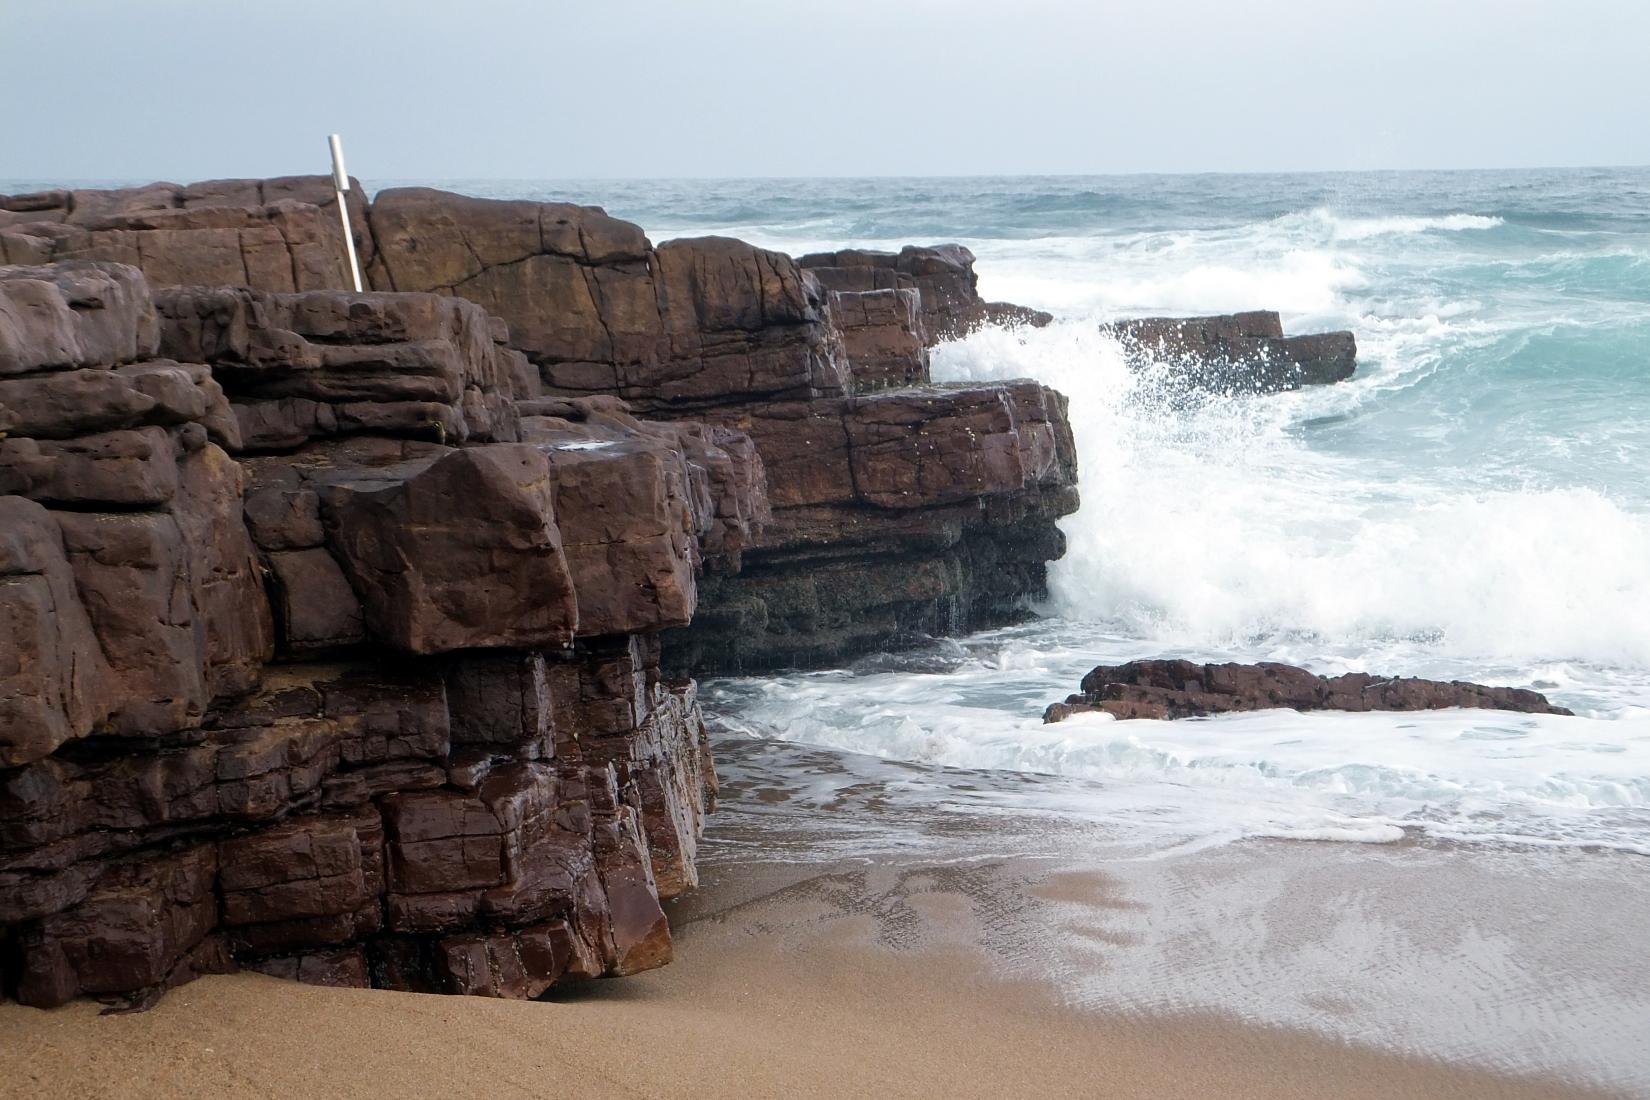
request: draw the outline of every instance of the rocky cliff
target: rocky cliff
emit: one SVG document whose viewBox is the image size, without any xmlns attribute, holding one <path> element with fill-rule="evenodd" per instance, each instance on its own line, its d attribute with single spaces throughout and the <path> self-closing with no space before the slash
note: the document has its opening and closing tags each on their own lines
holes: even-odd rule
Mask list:
<svg viewBox="0 0 1650 1100">
<path fill-rule="evenodd" d="M 762 511 L 762 481 L 747 440 L 696 425 L 645 425 L 605 401 L 543 402 L 535 376 L 479 307 L 440 295 L 149 287 L 137 269 L 100 261 L 0 269 L 0 710 L 0 935 L 6 988 L 28 1004 L 54 1004 L 79 994 L 142 996 L 200 972 L 239 965 L 317 981 L 530 997 L 566 975 L 622 974 L 667 962 L 672 947 L 659 901 L 693 884 L 695 838 L 715 787 L 692 683 L 660 676 L 658 631 L 691 620 L 699 568 L 734 561 Z"/>
<path fill-rule="evenodd" d="M 0 990 L 33 1005 L 84 995 L 141 999 L 197 973 L 240 965 L 310 981 L 529 997 L 564 978 L 628 973 L 667 961 L 672 948 L 660 902 L 694 883 L 694 843 L 715 787 L 692 682 L 666 673 L 837 659 L 912 631 L 963 629 L 1013 616 L 1062 547 L 1054 519 L 1075 507 L 1075 461 L 1061 397 L 1039 385 L 929 386 L 925 351 L 935 310 L 920 287 L 833 291 L 791 258 L 721 238 L 650 244 L 638 228 L 586 207 L 477 200 L 424 190 L 388 191 L 352 222 L 375 292 L 346 293 L 341 231 L 325 179 L 303 178 L 0 197 L 0 323 Z"/>
<path fill-rule="evenodd" d="M 968 387 L 931 386 L 926 347 L 983 322 L 1029 319 L 979 299 L 971 254 L 954 246 L 793 258 L 725 238 L 678 240 L 654 247 L 637 227 L 585 206 L 486 200 L 417 188 L 387 190 L 354 218 L 359 249 L 374 287 L 463 297 L 503 322 L 507 340 L 556 398 L 617 397 L 653 421 L 687 419 L 748 436 L 765 472 L 773 519 L 743 547 L 743 570 L 721 569 L 703 582 L 694 625 L 666 637 L 666 662 L 674 671 L 729 671 L 832 662 L 918 634 L 951 632 L 1005 623 L 1044 591 L 1046 562 L 1064 551 L 1056 520 L 1076 507 L 1075 460 L 1061 395 L 1033 383 Z M 0 201 L 0 254 L 16 262 L 94 255 L 143 263 L 155 281 L 186 284 L 234 283 L 278 291 L 345 286 L 341 232 L 326 178 L 150 186 L 125 192 L 57 192 Z M 256 393 L 255 440 L 285 446 L 324 428 L 305 419 L 318 416 L 359 432 L 360 404 L 278 383 Z M 463 441 L 485 398 L 440 405 L 404 392 L 369 415 L 425 424 L 422 438 Z M 232 254 L 241 256 L 242 278 L 231 279 Z"/>
</svg>

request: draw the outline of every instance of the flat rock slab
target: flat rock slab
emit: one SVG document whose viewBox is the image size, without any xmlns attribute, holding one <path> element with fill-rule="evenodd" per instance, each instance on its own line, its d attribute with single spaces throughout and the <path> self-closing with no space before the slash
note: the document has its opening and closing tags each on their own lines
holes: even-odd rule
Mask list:
<svg viewBox="0 0 1650 1100">
<path fill-rule="evenodd" d="M 1055 722 L 1079 713 L 1105 712 L 1119 719 L 1174 719 L 1268 709 L 1367 711 L 1409 711 L 1454 708 L 1494 709 L 1519 712 L 1570 715 L 1570 710 L 1552 705 L 1541 693 L 1523 689 L 1486 686 L 1468 682 L 1385 677 L 1360 672 L 1325 678 L 1295 666 L 1275 662 L 1203 664 L 1182 660 L 1142 660 L 1115 666 L 1096 666 L 1081 682 L 1082 691 L 1046 708 L 1044 722 Z"/>
</svg>

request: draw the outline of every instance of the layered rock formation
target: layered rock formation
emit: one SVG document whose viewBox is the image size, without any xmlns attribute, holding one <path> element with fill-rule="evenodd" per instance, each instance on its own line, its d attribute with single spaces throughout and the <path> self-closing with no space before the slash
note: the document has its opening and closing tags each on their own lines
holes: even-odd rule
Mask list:
<svg viewBox="0 0 1650 1100">
<path fill-rule="evenodd" d="M 1382 677 L 1360 672 L 1325 678 L 1293 665 L 1269 662 L 1254 664 L 1200 664 L 1183 660 L 1141 660 L 1118 666 L 1097 666 L 1082 679 L 1081 692 L 1046 708 L 1044 722 L 1057 722 L 1074 714 L 1100 712 L 1121 719 L 1174 719 L 1265 709 L 1368 711 L 1409 711 L 1460 707 L 1565 715 L 1572 712 L 1550 704 L 1542 694 L 1523 689 L 1484 686 L 1468 682 Z"/>
<path fill-rule="evenodd" d="M 627 973 L 668 961 L 672 945 L 659 901 L 693 885 L 695 838 L 715 787 L 692 683 L 660 676 L 659 630 L 691 621 L 700 567 L 733 568 L 765 509 L 761 473 L 748 440 L 717 428 L 639 423 L 611 400 L 543 401 L 536 375 L 478 306 L 429 294 L 271 293 L 239 288 L 151 289 L 133 267 L 74 260 L 46 267 L 0 268 L 0 808 L 0 981 L 18 1000 L 48 1006 L 82 994 L 140 999 L 192 975 L 239 965 L 311 981 L 528 997 L 565 978 Z"/>
<path fill-rule="evenodd" d="M 696 420 L 752 439 L 771 491 L 773 521 L 744 547 L 744 569 L 708 579 L 693 627 L 670 636 L 667 661 L 676 670 L 738 670 L 833 661 L 916 634 L 960 631 L 1008 622 L 1044 590 L 1046 562 L 1064 549 L 1055 519 L 1075 508 L 1075 458 L 1060 396 L 1037 385 L 936 387 L 929 384 L 926 346 L 989 321 L 1044 323 L 1048 317 L 980 300 L 970 252 L 958 246 L 792 258 L 721 237 L 673 241 L 654 248 L 637 227 L 585 206 L 476 199 L 415 187 L 389 190 L 352 216 L 370 282 L 380 290 L 431 292 L 469 299 L 505 323 L 506 339 L 556 398 L 616 397 L 647 418 Z M 238 235 L 299 221 L 341 248 L 328 180 L 314 179 L 167 184 L 119 192 L 63 192 L 1 199 L 0 246 L 31 261 L 120 250 L 118 258 L 165 257 L 149 274 L 157 283 L 235 283 L 276 291 L 345 285 L 341 260 L 325 271 L 301 234 L 283 236 L 297 281 L 246 262 L 242 279 L 226 279 L 227 221 Z M 260 386 L 252 381 L 259 349 L 243 367 L 253 446 L 283 446 L 335 432 L 364 432 L 393 421 L 395 431 L 431 441 L 491 438 L 489 388 L 461 377 L 462 400 L 403 383 L 393 397 L 382 382 L 376 400 L 356 400 L 322 374 Z M 373 368 L 382 377 L 441 373 L 405 357 Z M 347 364 L 353 379 L 371 364 Z"/>
<path fill-rule="evenodd" d="M 1060 396 L 1034 383 L 946 388 L 927 381 L 928 301 L 920 287 L 832 291 L 789 257 L 718 237 L 652 246 L 638 229 L 593 209 L 398 190 L 351 215 L 375 293 L 346 293 L 341 234 L 324 177 L 0 197 L 0 259 L 29 266 L 0 268 L 0 937 L 0 991 L 38 1005 L 82 995 L 141 999 L 197 973 L 240 965 L 310 981 L 531 997 L 563 978 L 626 973 L 668 960 L 671 939 L 659 902 L 694 883 L 694 841 L 715 787 L 692 683 L 663 673 L 834 660 L 914 632 L 970 629 L 1016 615 L 1062 547 L 1054 519 L 1075 507 L 1075 458 Z"/>
<path fill-rule="evenodd" d="M 302 176 L 263 180 L 217 180 L 183 186 L 166 182 L 122 190 L 59 190 L 0 198 L 0 264 L 24 265 L 85 258 L 112 260 L 142 269 L 154 285 L 248 285 L 274 291 L 348 288 L 351 284 L 331 177 Z M 350 210 L 363 264 L 372 260 L 372 239 L 362 209 Z"/>
<path fill-rule="evenodd" d="M 1356 367 L 1356 339 L 1349 330 L 1285 337 L 1277 312 L 1253 311 L 1238 314 L 1184 318 L 1153 318 L 1123 321 L 1107 327 L 1117 336 L 1127 355 L 1138 364 L 1154 363 L 1172 365 L 1177 376 L 1197 386 L 1233 393 L 1277 392 L 1342 381 L 1352 376 Z"/>
</svg>

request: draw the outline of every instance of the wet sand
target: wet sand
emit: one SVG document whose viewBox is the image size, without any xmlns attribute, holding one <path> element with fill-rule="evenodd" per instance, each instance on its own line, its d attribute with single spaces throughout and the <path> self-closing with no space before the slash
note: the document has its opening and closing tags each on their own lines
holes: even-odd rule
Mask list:
<svg viewBox="0 0 1650 1100">
<path fill-rule="evenodd" d="M 680 961 L 662 972 L 605 984 L 561 1003 L 519 1003 L 306 987 L 251 975 L 207 978 L 172 994 L 146 1014 L 100 1017 L 86 1004 L 47 1013 L 7 1006 L 0 1013 L 4 1068 L 0 1094 L 9 1097 L 659 1097 L 754 1096 L 1270 1098 L 1429 1098 L 1560 1098 L 1599 1095 L 1549 1082 L 1521 1081 L 1355 1049 L 1333 1042 L 1211 1019 L 1122 1019 L 1062 1007 L 1044 986 L 993 979 L 966 953 L 897 954 L 865 944 L 850 920 L 801 944 L 768 942 L 754 916 L 684 936 Z"/>
<path fill-rule="evenodd" d="M 1444 894 L 1466 918 L 1533 894 L 1528 880 L 1464 875 L 1472 855 L 1349 845 L 1241 845 L 1148 862 L 1097 860 L 1079 835 L 1034 815 L 963 813 L 903 802 L 900 785 L 820 778 L 838 768 L 829 758 L 784 751 L 763 762 L 738 749 L 725 753 L 728 797 L 704 850 L 704 884 L 672 908 L 679 958 L 666 969 L 529 1003 L 305 987 L 252 975 L 208 978 L 172 992 L 146 1014 L 101 1016 L 87 1003 L 49 1012 L 0 1005 L 0 1097 L 679 1097 L 759 1096 L 1429 1099 L 1643 1096 L 1632 1083 L 1595 1091 L 1537 1042 L 1533 1059 L 1499 1058 L 1550 1032 L 1544 1013 L 1525 1018 L 1529 992 L 1495 964 L 1497 950 L 1527 959 L 1567 1012 L 1583 1014 L 1593 1035 L 1616 1021 L 1630 1036 L 1643 1006 L 1589 972 L 1548 981 L 1548 967 L 1638 966 L 1642 915 L 1627 919 L 1618 939 L 1573 951 L 1575 911 L 1538 905 L 1412 944 L 1403 916 Z M 1477 1050 L 1486 1057 L 1428 1057 L 1430 1031 L 1393 1028 L 1380 991 L 1386 980 L 1413 991 L 1413 1015 L 1478 1010 L 1481 1020 L 1455 1020 L 1459 1043 L 1431 1041 L 1431 1051 Z M 1643 900 L 1636 864 L 1573 873 L 1579 912 Z M 1255 975 L 1279 971 L 1274 981 L 1321 1018 L 1311 1029 L 1270 1026 L 1270 987 Z M 1571 923 L 1486 949 L 1499 928 L 1544 923 Z M 1391 950 L 1356 953 L 1360 937 L 1385 942 Z M 1604 1033 L 1596 1062 L 1609 1068 L 1612 1040 Z M 1266 994 L 1248 1001 L 1230 995 L 1237 987 Z"/>
</svg>

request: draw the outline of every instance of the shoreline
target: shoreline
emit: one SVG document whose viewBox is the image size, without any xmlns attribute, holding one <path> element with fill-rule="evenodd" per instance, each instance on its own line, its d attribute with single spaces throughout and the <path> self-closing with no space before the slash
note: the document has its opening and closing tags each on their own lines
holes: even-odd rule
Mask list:
<svg viewBox="0 0 1650 1100">
<path fill-rule="evenodd" d="M 747 1095 L 1087 1096 L 1174 1098 L 1568 1098 L 1649 1095 L 1650 1068 L 1608 1048 L 1601 1021 L 1630 1030 L 1650 1009 L 1626 974 L 1606 974 L 1644 933 L 1632 916 L 1580 943 L 1573 914 L 1646 891 L 1635 860 L 1580 856 L 1529 866 L 1527 855 L 1290 841 L 1249 842 L 1159 859 L 1107 858 L 1086 829 L 1011 811 L 989 814 L 919 801 L 898 783 L 873 790 L 821 750 L 721 741 L 725 798 L 701 849 L 702 884 L 670 905 L 677 961 L 659 971 L 554 991 L 547 1003 L 301 986 L 256 975 L 205 978 L 170 993 L 147 1013 L 101 1017 L 86 1001 L 50 1012 L 0 1005 L 0 1045 L 27 1073 L 6 1067 L 0 1096 L 366 1095 L 613 1096 Z M 1572 1017 L 1597 1043 L 1591 1073 L 1562 1063 L 1560 1017 Z M 1271 972 L 1324 1022 L 1314 1030 L 1279 1025 Z M 1527 968 L 1550 1002 L 1533 1006 L 1505 963 Z M 1361 959 L 1346 958 L 1348 927 L 1378 945 Z M 1431 1026 L 1404 1036 L 1394 1013 Z M 1521 1050 L 1545 1069 L 1514 1065 Z"/>
<path fill-rule="evenodd" d="M 252 974 L 206 977 L 143 1014 L 101 1017 L 85 1002 L 49 1012 L 6 1006 L 0 1027 L 21 1071 L 8 1070 L 0 1095 L 20 1099 L 71 1094 L 85 1097 L 483 1095 L 510 1097 L 727 1095 L 958 1097 L 1018 1095 L 1091 1096 L 1102 1081 L 1108 1097 L 1201 1098 L 1215 1094 L 1260 1100 L 1487 1098 L 1561 1100 L 1620 1096 L 1551 1079 L 1514 1078 L 1216 1018 L 1106 1016 L 1064 1009 L 1038 988 L 981 977 L 965 956 L 892 957 L 832 942 L 784 964 L 764 951 L 732 958 L 702 941 L 688 943 L 677 965 L 624 983 L 608 982 L 556 1004 L 310 987 Z"/>
</svg>

